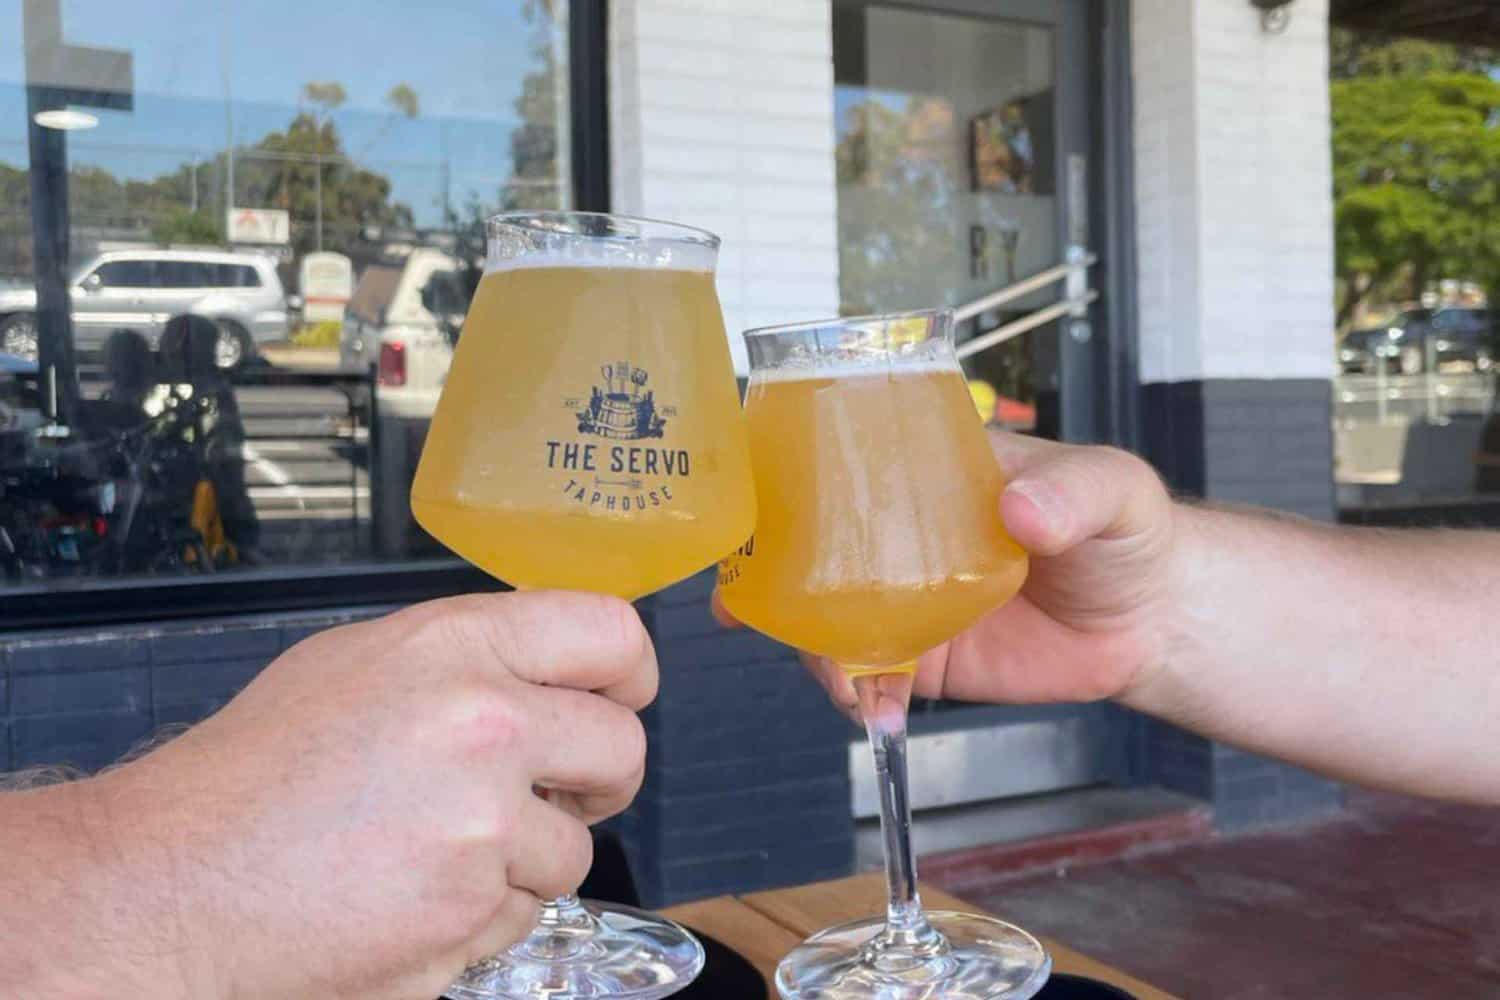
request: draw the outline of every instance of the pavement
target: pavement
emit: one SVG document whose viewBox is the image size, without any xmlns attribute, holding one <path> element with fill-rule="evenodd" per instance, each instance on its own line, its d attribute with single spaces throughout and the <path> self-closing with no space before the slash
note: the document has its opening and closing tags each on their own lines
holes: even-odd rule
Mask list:
<svg viewBox="0 0 1500 1000">
<path fill-rule="evenodd" d="M 1500 811 L 1351 791 L 1347 813 L 1316 825 L 1164 846 L 1153 845 L 1116 860 L 995 874 L 985 886 L 968 881 L 960 894 L 1035 931 L 1047 934 L 1181 997 L 1221 1000 L 1291 1000 L 1295 998 L 1442 998 L 1446 1000 L 1495 1000 L 1500 990 Z"/>
</svg>

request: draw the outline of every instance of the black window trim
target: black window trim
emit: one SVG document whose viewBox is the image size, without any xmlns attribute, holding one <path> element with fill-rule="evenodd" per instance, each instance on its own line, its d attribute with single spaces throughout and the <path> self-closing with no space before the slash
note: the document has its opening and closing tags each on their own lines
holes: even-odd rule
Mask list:
<svg viewBox="0 0 1500 1000">
<path fill-rule="evenodd" d="M 505 590 L 509 587 L 474 568 L 455 559 L 328 566 L 290 567 L 286 570 L 102 581 L 83 586 L 9 588 L 0 581 L 0 634 L 14 631 L 283 612 L 349 606 L 409 603 L 467 592 Z M 607 0 L 571 0 L 569 7 L 569 85 L 572 108 L 571 147 L 575 208 L 606 212 L 609 208 L 607 53 Z"/>
</svg>

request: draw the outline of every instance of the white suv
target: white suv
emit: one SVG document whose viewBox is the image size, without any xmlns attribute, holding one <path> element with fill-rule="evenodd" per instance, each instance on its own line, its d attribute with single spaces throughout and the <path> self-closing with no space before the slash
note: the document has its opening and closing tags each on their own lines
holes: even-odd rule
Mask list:
<svg viewBox="0 0 1500 1000">
<path fill-rule="evenodd" d="M 375 366 L 378 404 L 383 415 L 426 420 L 433 413 L 452 358 L 454 338 L 468 304 L 461 291 L 460 260 L 436 248 L 417 248 L 390 263 L 370 265 L 362 272 L 345 313 L 340 342 L 341 366 L 361 372 Z"/>
<path fill-rule="evenodd" d="M 154 348 L 168 320 L 181 314 L 199 315 L 215 321 L 222 330 L 215 357 L 221 368 L 233 369 L 256 355 L 261 344 L 286 339 L 288 332 L 287 300 L 272 257 L 254 252 L 153 248 L 114 250 L 100 254 L 78 271 L 70 289 L 75 345 L 80 353 L 96 353 L 114 330 L 122 328 L 139 331 Z M 32 359 L 37 358 L 36 289 L 24 287 L 0 291 L 0 351 Z"/>
</svg>

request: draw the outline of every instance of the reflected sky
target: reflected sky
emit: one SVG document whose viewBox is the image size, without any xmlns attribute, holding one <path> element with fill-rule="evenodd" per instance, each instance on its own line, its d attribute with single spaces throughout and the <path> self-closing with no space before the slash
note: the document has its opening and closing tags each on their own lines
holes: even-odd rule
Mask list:
<svg viewBox="0 0 1500 1000">
<path fill-rule="evenodd" d="M 230 124 L 225 112 L 226 93 L 233 104 L 234 143 L 245 147 L 291 122 L 303 83 L 335 80 L 345 87 L 348 101 L 332 115 L 348 156 L 392 179 L 394 199 L 411 205 L 420 226 L 440 223 L 445 160 L 453 201 L 462 202 L 472 190 L 488 201 L 511 171 L 510 134 L 519 120 L 513 107 L 526 75 L 540 66 L 533 52 L 542 23 L 523 17 L 524 0 L 452 0 L 424 7 L 394 0 L 367 0 L 357 5 L 325 0 L 266 0 L 208 3 L 198 0 L 61 0 L 64 36 L 69 43 L 127 49 L 134 54 L 136 101 L 133 113 L 99 112 L 99 127 L 69 138 L 73 166 L 101 166 L 120 178 L 152 179 L 196 158 L 205 163 L 224 148 Z M 26 108 L 20 0 L 0 0 L 0 164 L 26 166 Z M 418 93 L 421 111 L 415 120 L 392 114 L 384 102 L 387 92 L 401 82 Z"/>
</svg>

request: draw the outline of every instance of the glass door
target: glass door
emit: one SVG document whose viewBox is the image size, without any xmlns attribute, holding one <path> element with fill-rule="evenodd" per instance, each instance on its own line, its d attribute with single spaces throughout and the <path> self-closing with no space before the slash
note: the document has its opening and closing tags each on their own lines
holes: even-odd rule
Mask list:
<svg viewBox="0 0 1500 1000">
<path fill-rule="evenodd" d="M 838 1 L 833 12 L 841 305 L 846 315 L 946 305 L 959 307 L 1061 264 L 1069 246 L 1087 247 L 1089 120 L 1085 100 L 1087 45 L 1086 14 L 1082 0 L 894 4 Z M 1014 429 L 1081 440 L 1094 435 L 1086 405 L 1064 422 L 1060 397 L 1088 391 L 1086 384 L 1064 386 L 1088 369 L 1086 351 L 1073 364 L 1057 323 L 1050 323 L 969 357 L 966 366 L 984 415 Z M 1059 282 L 980 313 L 960 326 L 959 343 L 987 333 L 1058 300 Z"/>
<path fill-rule="evenodd" d="M 949 0 L 917 4 L 834 0 L 833 35 L 841 308 L 848 315 L 944 305 L 959 308 L 1048 271 L 1088 248 L 1091 48 L 1086 0 Z M 931 743 L 911 760 L 932 762 L 932 772 L 912 784 L 931 800 L 913 802 L 919 808 L 1041 792 L 1116 780 L 1125 776 L 1128 726 L 1123 712 L 1109 705 L 994 708 L 929 701 L 913 706 L 912 738 Z M 1094 440 L 1093 358 L 1085 335 L 1088 320 L 1064 316 L 977 352 L 964 361 L 977 406 L 986 418 L 1015 430 L 1074 440 Z M 1059 280 L 975 315 L 960 326 L 959 344 L 984 336 L 1060 300 L 1066 284 Z M 874 812 L 874 788 L 866 786 L 862 746 L 851 747 L 857 816 Z M 1003 769 L 980 762 L 1006 759 Z"/>
</svg>

